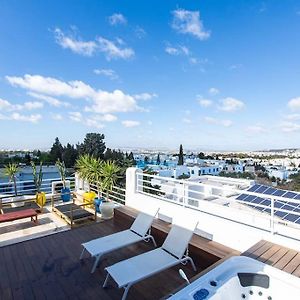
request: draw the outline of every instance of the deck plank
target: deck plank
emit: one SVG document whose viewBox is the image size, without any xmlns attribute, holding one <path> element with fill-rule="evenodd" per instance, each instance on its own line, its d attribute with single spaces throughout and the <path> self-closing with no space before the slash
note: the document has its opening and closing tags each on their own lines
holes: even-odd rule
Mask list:
<svg viewBox="0 0 300 300">
<path fill-rule="evenodd" d="M 111 284 L 108 289 L 103 289 L 99 286 L 103 283 L 106 274 L 104 268 L 119 261 L 153 249 L 153 244 L 142 242 L 114 252 L 104 257 L 95 273 L 90 273 L 93 262 L 93 259 L 87 256 L 80 263 L 79 258 L 82 248 L 81 243 L 125 229 L 129 227 L 133 219 L 119 216 L 111 220 L 74 229 L 70 231 L 62 232 L 12 245 L 0 247 L 0 299 L 10 300 L 21 299 L 51 299 L 89 299 L 113 300 L 121 298 L 123 291 Z M 182 284 L 183 280 L 178 274 L 178 269 L 182 268 L 190 278 L 203 270 L 202 263 L 210 265 L 220 258 L 203 256 L 203 250 L 196 251 L 197 242 L 191 248 L 191 255 L 194 259 L 198 270 L 194 272 L 190 266 L 177 266 L 145 280 L 133 286 L 130 290 L 128 300 L 137 299 L 141 300 L 158 299 L 167 295 Z M 219 255 L 229 250 L 225 247 L 218 249 L 217 244 L 207 240 L 199 239 L 209 252 L 210 247 Z M 156 228 L 153 233 L 160 245 L 166 233 Z"/>
<path fill-rule="evenodd" d="M 267 241 L 262 240 L 254 245 L 243 253 L 243 255 L 256 259 L 265 263 L 288 273 L 300 277 L 300 252 L 296 251 L 297 250 L 290 249 L 280 245 L 272 243 Z"/>
</svg>

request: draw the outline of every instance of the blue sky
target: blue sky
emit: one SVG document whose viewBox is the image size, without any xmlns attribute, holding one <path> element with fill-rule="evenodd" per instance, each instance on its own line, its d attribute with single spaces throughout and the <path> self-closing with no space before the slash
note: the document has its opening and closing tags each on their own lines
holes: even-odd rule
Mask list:
<svg viewBox="0 0 300 300">
<path fill-rule="evenodd" d="M 209 150 L 249 150 L 300 146 L 300 1 L 147 1 L 2 1 L 0 5 L 0 124 L 1 133 L 0 149 L 15 148 L 49 148 L 57 135 L 63 143 L 82 141 L 86 132 L 100 132 L 105 134 L 107 145 L 111 147 L 138 147 L 177 148 L 181 142 L 185 148 Z"/>
</svg>

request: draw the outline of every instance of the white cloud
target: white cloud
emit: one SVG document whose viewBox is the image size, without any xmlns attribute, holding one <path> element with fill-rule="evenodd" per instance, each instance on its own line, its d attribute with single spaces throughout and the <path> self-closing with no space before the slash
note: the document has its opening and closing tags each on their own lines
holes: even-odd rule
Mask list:
<svg viewBox="0 0 300 300">
<path fill-rule="evenodd" d="M 254 124 L 256 125 L 251 125 L 246 128 L 246 131 L 253 134 L 259 134 L 267 132 L 266 128 L 263 126 L 259 124 Z"/>
<path fill-rule="evenodd" d="M 118 76 L 114 70 L 110 69 L 96 69 L 95 68 L 94 73 L 98 75 L 102 75 L 107 77 L 112 80 L 118 79 Z"/>
<path fill-rule="evenodd" d="M 165 52 L 166 52 L 171 55 L 178 55 L 180 54 L 180 50 L 174 47 L 171 47 L 169 46 L 165 48 Z"/>
<path fill-rule="evenodd" d="M 210 31 L 206 31 L 200 18 L 200 12 L 198 11 L 190 11 L 182 9 L 178 9 L 172 12 L 173 16 L 172 28 L 179 32 L 184 34 L 188 34 L 192 35 L 200 40 L 204 40 L 209 38 L 210 36 Z"/>
<path fill-rule="evenodd" d="M 228 112 L 232 112 L 237 111 L 244 108 L 245 106 L 244 102 L 241 102 L 243 101 L 231 97 L 227 97 L 227 98 L 220 100 L 220 104 L 218 108 L 223 111 Z"/>
<path fill-rule="evenodd" d="M 189 56 L 190 54 L 190 53 L 189 49 L 185 46 L 181 46 L 175 47 L 171 46 L 168 46 L 165 48 L 165 52 L 171 55 L 182 55 Z"/>
<path fill-rule="evenodd" d="M 43 103 L 35 101 L 36 102 L 32 102 L 28 101 L 30 102 L 25 102 L 24 104 L 20 106 L 20 110 L 24 110 L 22 109 L 28 110 L 39 109 L 43 107 Z"/>
<path fill-rule="evenodd" d="M 88 111 L 98 113 L 126 112 L 140 110 L 134 97 L 130 95 L 125 94 L 120 90 L 116 90 L 112 92 L 98 91 L 97 94 L 93 98 L 94 105 L 90 106 L 86 106 L 84 111 Z"/>
<path fill-rule="evenodd" d="M 0 97 L 0 110 L 6 110 L 10 108 L 11 107 L 11 103 L 8 101 L 4 99 L 1 99 Z"/>
<path fill-rule="evenodd" d="M 143 109 L 138 106 L 135 96 L 127 94 L 120 90 L 115 90 L 111 92 L 93 89 L 90 85 L 78 80 L 66 82 L 50 77 L 45 77 L 38 75 L 29 75 L 27 74 L 22 77 L 5 76 L 6 78 L 11 85 L 23 88 L 32 92 L 40 93 L 55 96 L 62 96 L 77 99 L 91 100 L 92 104 L 84 109 L 96 113 L 108 113 L 119 112 L 140 111 Z"/>
<path fill-rule="evenodd" d="M 152 121 L 148 121 L 147 123 L 150 127 L 151 125 L 152 127 L 153 123 Z"/>
<path fill-rule="evenodd" d="M 135 54 L 133 49 L 129 48 L 122 48 L 116 45 L 117 43 L 121 45 L 125 43 L 121 39 L 117 39 L 116 43 L 110 40 L 106 39 L 102 37 L 98 37 L 94 40 L 88 41 L 83 41 L 75 36 L 69 35 L 69 36 L 62 32 L 62 29 L 56 28 L 54 32 L 56 42 L 64 49 L 69 49 L 75 53 L 86 56 L 93 56 L 96 52 L 101 52 L 105 55 L 107 60 L 116 59 L 120 58 L 125 59 L 131 58 Z"/>
<path fill-rule="evenodd" d="M 122 58 L 123 59 L 128 59 L 134 56 L 135 54 L 134 50 L 130 48 L 123 48 L 123 49 L 117 46 L 113 41 L 106 39 L 102 37 L 98 37 L 97 39 L 98 47 L 99 51 L 104 53 L 105 55 L 107 60 Z"/>
<path fill-rule="evenodd" d="M 216 118 L 210 117 L 206 116 L 208 117 L 204 117 L 204 121 L 210 124 L 219 125 L 225 127 L 229 127 L 234 123 L 230 120 L 224 119 L 226 120 L 221 120 Z"/>
<path fill-rule="evenodd" d="M 36 123 L 43 117 L 39 114 L 25 115 L 24 115 L 14 112 L 9 118 L 10 120 L 21 121 L 35 123 Z"/>
<path fill-rule="evenodd" d="M 69 118 L 73 121 L 77 122 L 81 122 L 83 119 L 82 114 L 79 112 L 69 112 Z"/>
<path fill-rule="evenodd" d="M 212 100 L 206 99 L 198 99 L 199 104 L 203 107 L 208 107 L 212 106 L 213 102 Z"/>
<path fill-rule="evenodd" d="M 112 15 L 109 18 L 109 23 L 114 26 L 117 25 L 123 25 L 127 24 L 127 20 L 126 19 L 123 15 L 119 13 L 116 13 Z"/>
<path fill-rule="evenodd" d="M 281 130 L 284 132 L 293 132 L 300 131 L 300 124 L 293 122 L 287 121 L 280 123 Z"/>
<path fill-rule="evenodd" d="M 35 101 L 36 102 L 31 102 L 29 101 L 22 104 L 13 104 L 6 100 L 0 98 L 0 110 L 10 111 L 14 111 L 29 110 L 39 109 L 43 107 L 43 103 Z"/>
<path fill-rule="evenodd" d="M 143 27 L 137 26 L 134 31 L 137 38 L 141 39 L 145 37 L 147 35 L 146 31 L 142 28 Z"/>
<path fill-rule="evenodd" d="M 92 116 L 83 116 L 81 112 L 69 112 L 69 119 L 75 122 L 81 123 L 86 126 L 92 127 L 100 129 L 104 128 L 106 126 L 100 122 L 104 120 L 102 119 L 100 119 L 100 117 L 96 115 Z"/>
<path fill-rule="evenodd" d="M 283 117 L 287 120 L 294 121 L 300 120 L 300 114 L 289 114 Z"/>
<path fill-rule="evenodd" d="M 234 64 L 229 66 L 229 70 L 234 70 L 242 68 L 243 65 L 241 64 Z"/>
<path fill-rule="evenodd" d="M 157 94 L 153 93 L 140 93 L 142 94 L 137 94 L 133 96 L 135 99 L 140 100 L 151 100 L 153 98 L 157 97 Z"/>
<path fill-rule="evenodd" d="M 61 29 L 57 28 L 54 31 L 55 40 L 61 47 L 65 49 L 69 49 L 75 53 L 86 56 L 91 56 L 96 52 L 97 48 L 97 43 L 94 41 L 83 41 L 79 39 L 75 39 L 77 37 L 67 36 L 63 33 Z"/>
<path fill-rule="evenodd" d="M 70 105 L 70 103 L 62 101 L 59 100 L 53 97 L 40 94 L 32 92 L 28 92 L 27 94 L 32 97 L 38 99 L 43 100 L 49 104 L 50 105 L 56 107 L 60 107 L 64 106 L 65 107 L 69 107 Z"/>
<path fill-rule="evenodd" d="M 300 97 L 298 97 L 290 99 L 288 103 L 288 107 L 292 110 L 299 110 L 300 108 Z"/>
<path fill-rule="evenodd" d="M 51 113 L 51 117 L 54 121 L 55 120 L 59 121 L 63 119 L 62 115 L 60 114 Z"/>
<path fill-rule="evenodd" d="M 90 118 L 85 121 L 85 125 L 87 125 L 87 126 L 96 128 L 101 129 L 105 127 L 105 125 L 101 123 L 99 123 L 99 121 L 95 119 Z"/>
<path fill-rule="evenodd" d="M 209 89 L 208 92 L 210 95 L 214 96 L 218 94 L 219 94 L 219 90 L 216 88 L 213 87 Z"/>
<path fill-rule="evenodd" d="M 140 125 L 140 122 L 138 121 L 129 120 L 125 120 L 121 122 L 123 123 L 122 124 L 126 127 L 130 128 L 131 127 L 135 127 Z"/>
<path fill-rule="evenodd" d="M 193 122 L 191 120 L 187 118 L 183 118 L 182 121 L 182 122 L 187 124 L 191 124 Z"/>
<path fill-rule="evenodd" d="M 118 119 L 117 116 L 110 114 L 106 114 L 102 115 L 94 115 L 92 118 L 95 120 L 105 122 L 113 122 L 117 120 Z"/>
</svg>

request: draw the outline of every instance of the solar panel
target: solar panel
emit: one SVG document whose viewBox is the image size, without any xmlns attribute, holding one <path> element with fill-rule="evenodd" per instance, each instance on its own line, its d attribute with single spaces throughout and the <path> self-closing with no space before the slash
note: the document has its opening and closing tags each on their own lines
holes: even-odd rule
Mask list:
<svg viewBox="0 0 300 300">
<path fill-rule="evenodd" d="M 293 192 L 289 192 L 285 193 L 282 197 L 293 199 L 297 194 Z"/>
<path fill-rule="evenodd" d="M 260 204 L 262 205 L 269 206 L 271 205 L 271 201 L 268 199 L 264 199 Z"/>
<path fill-rule="evenodd" d="M 258 189 L 261 185 L 257 184 L 256 184 L 249 189 L 248 190 L 249 192 L 253 192 Z"/>
<path fill-rule="evenodd" d="M 259 197 L 256 197 L 250 202 L 258 204 L 263 201 L 263 199 Z"/>
<path fill-rule="evenodd" d="M 271 214 L 271 203 L 270 196 L 276 196 L 286 198 L 286 200 L 274 200 L 274 212 L 275 216 L 279 217 L 287 221 L 296 223 L 300 225 L 300 216 L 295 215 L 294 213 L 300 213 L 300 203 L 293 203 L 287 199 L 296 199 L 300 200 L 300 193 L 278 189 L 265 185 L 255 184 L 246 191 L 251 192 L 257 193 L 262 195 L 260 196 L 249 195 L 245 192 L 237 197 L 237 200 L 244 201 L 246 205 L 258 211 L 263 212 L 267 214 Z M 277 211 L 283 209 L 290 212 Z"/>
<path fill-rule="evenodd" d="M 279 211 L 275 211 L 275 213 L 274 214 L 279 217 L 282 218 L 286 215 L 288 214 L 285 212 Z"/>
<path fill-rule="evenodd" d="M 265 194 L 269 195 L 273 194 L 276 190 L 275 188 L 269 187 L 268 189 L 263 192 L 263 194 Z"/>
<path fill-rule="evenodd" d="M 270 187 L 261 185 L 255 192 L 259 193 L 263 193 L 265 191 Z"/>
<path fill-rule="evenodd" d="M 244 198 L 243 201 L 248 202 L 252 202 L 255 197 L 256 199 L 256 196 L 248 195 L 246 195 L 248 196 Z"/>
<path fill-rule="evenodd" d="M 274 207 L 277 208 L 281 208 L 284 204 L 282 202 L 278 201 L 274 201 Z"/>
<path fill-rule="evenodd" d="M 247 194 L 242 194 L 238 196 L 237 199 L 238 200 L 243 200 L 249 195 Z"/>
<path fill-rule="evenodd" d="M 282 196 L 285 192 L 286 194 L 286 191 L 280 190 L 276 190 L 276 192 L 275 192 L 271 195 L 278 196 Z"/>
<path fill-rule="evenodd" d="M 289 214 L 288 214 L 283 218 L 286 220 L 291 222 L 295 222 L 299 217 L 299 215 Z"/>
</svg>

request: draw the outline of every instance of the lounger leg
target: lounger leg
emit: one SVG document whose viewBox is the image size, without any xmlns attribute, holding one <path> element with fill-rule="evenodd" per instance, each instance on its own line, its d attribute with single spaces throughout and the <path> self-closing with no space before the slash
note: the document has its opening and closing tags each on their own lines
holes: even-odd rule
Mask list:
<svg viewBox="0 0 300 300">
<path fill-rule="evenodd" d="M 191 264 L 194 271 L 198 271 L 197 270 L 192 258 L 191 257 L 187 257 L 187 260 L 190 261 Z"/>
<path fill-rule="evenodd" d="M 98 264 L 101 257 L 101 255 L 97 255 L 93 266 L 91 272 L 92 273 L 94 273 L 96 269 Z"/>
<path fill-rule="evenodd" d="M 152 241 L 154 245 L 154 247 L 157 247 L 157 245 L 153 236 L 151 234 L 149 237 Z"/>
<path fill-rule="evenodd" d="M 84 246 L 80 256 L 80 260 L 82 260 L 85 250 L 85 248 Z"/>
<path fill-rule="evenodd" d="M 128 284 L 126 287 L 121 300 L 125 300 L 127 296 L 129 290 L 132 284 Z"/>
<path fill-rule="evenodd" d="M 105 288 L 107 285 L 110 275 L 108 272 L 107 275 L 102 287 Z"/>
</svg>

